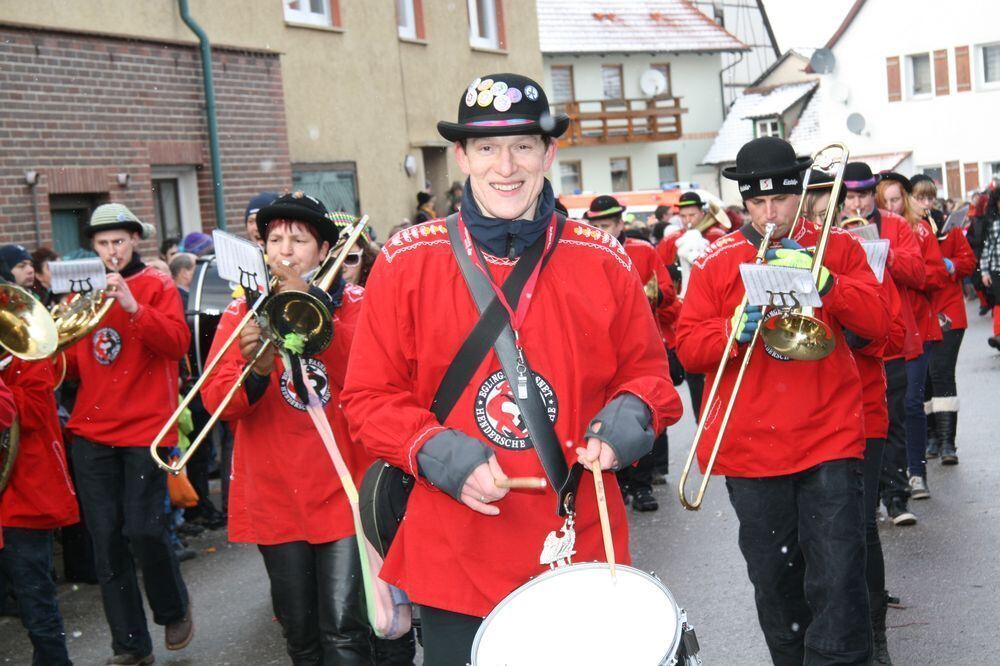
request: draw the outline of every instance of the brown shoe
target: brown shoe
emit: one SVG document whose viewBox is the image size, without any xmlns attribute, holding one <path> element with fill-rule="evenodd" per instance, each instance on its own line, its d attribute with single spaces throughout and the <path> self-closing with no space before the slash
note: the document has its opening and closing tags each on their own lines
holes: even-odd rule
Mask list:
<svg viewBox="0 0 1000 666">
<path fill-rule="evenodd" d="M 191 641 L 194 635 L 194 626 L 192 618 L 190 602 L 187 611 L 183 619 L 165 626 L 165 645 L 168 650 L 179 650 L 185 648 Z"/>
<path fill-rule="evenodd" d="M 155 656 L 151 654 L 145 656 L 141 656 L 132 654 L 117 654 L 107 660 L 106 664 L 111 665 L 138 666 L 148 666 L 154 664 L 155 660 Z"/>
</svg>

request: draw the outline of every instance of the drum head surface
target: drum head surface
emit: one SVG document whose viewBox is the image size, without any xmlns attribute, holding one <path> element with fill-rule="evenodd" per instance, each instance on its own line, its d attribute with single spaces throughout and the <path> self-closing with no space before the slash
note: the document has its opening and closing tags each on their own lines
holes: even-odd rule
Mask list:
<svg viewBox="0 0 1000 666">
<path fill-rule="evenodd" d="M 547 572 L 514 591 L 486 618 L 475 639 L 472 654 L 473 666 L 548 666 L 554 664 L 656 666 L 675 654 L 680 640 L 680 612 L 669 591 L 654 577 L 628 566 L 616 566 L 617 580 L 613 581 L 605 563 L 573 564 Z"/>
</svg>

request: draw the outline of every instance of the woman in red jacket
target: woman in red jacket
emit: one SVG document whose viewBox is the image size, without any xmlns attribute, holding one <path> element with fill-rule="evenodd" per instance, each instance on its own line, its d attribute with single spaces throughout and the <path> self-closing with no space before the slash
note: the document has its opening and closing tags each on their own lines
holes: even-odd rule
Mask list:
<svg viewBox="0 0 1000 666">
<path fill-rule="evenodd" d="M 931 293 L 931 311 L 937 316 L 943 332 L 943 340 L 932 349 L 930 360 L 930 374 L 932 394 L 929 401 L 929 413 L 935 432 L 930 433 L 928 439 L 927 458 L 940 457 L 942 464 L 953 465 L 959 463 L 956 448 L 957 414 L 959 407 L 955 375 L 958 354 L 968 322 L 962 281 L 976 271 L 976 261 L 974 253 L 961 228 L 957 226 L 949 230 L 938 229 L 936 236 L 947 275 L 941 288 Z M 930 219 L 938 188 L 928 176 L 915 176 L 912 180 L 914 200 L 922 217 Z"/>
<path fill-rule="evenodd" d="M 277 291 L 307 291 L 328 305 L 334 328 L 333 340 L 325 351 L 305 361 L 305 378 L 271 348 L 255 365 L 246 383 L 221 415 L 233 424 L 235 436 L 229 504 L 229 540 L 257 544 L 270 579 L 274 611 L 283 629 L 288 653 L 295 664 L 335 663 L 350 666 L 372 662 L 372 634 L 365 614 L 358 552 L 348 499 L 310 416 L 306 412 L 307 396 L 304 382 L 310 382 L 323 404 L 342 455 L 358 484 L 369 460 L 360 446 L 352 445 L 340 405 L 340 394 L 363 291 L 340 280 L 331 295 L 307 284 L 303 276 L 317 268 L 337 239 L 338 231 L 321 202 L 300 192 L 284 195 L 258 211 L 256 221 L 273 273 L 280 279 Z M 235 380 L 258 350 L 262 330 L 253 322 L 244 328 L 238 346 L 232 345 L 201 390 L 206 409 L 213 413 Z M 232 302 L 221 319 L 210 354 L 212 358 L 247 311 L 244 300 Z"/>
</svg>

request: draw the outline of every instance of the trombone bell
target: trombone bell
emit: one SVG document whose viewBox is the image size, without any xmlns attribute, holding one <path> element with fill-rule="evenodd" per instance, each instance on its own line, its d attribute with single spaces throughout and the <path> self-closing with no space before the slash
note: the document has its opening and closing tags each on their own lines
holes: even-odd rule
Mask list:
<svg viewBox="0 0 1000 666">
<path fill-rule="evenodd" d="M 772 317 L 763 322 L 761 336 L 767 345 L 776 352 L 795 360 L 813 361 L 822 359 L 834 351 L 835 343 L 832 332 L 828 325 L 811 315 L 812 308 L 804 308 L 800 311 L 790 311 Z"/>
<path fill-rule="evenodd" d="M 263 306 L 263 310 L 273 337 L 277 340 L 284 340 L 287 334 L 296 334 L 305 342 L 301 355 L 310 357 L 320 353 L 327 348 L 332 340 L 334 332 L 330 315 L 321 301 L 307 292 L 287 291 L 272 294 Z"/>
</svg>

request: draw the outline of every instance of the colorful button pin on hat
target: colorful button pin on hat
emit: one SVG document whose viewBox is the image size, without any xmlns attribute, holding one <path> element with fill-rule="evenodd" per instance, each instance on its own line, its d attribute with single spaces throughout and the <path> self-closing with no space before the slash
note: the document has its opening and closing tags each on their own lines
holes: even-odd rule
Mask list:
<svg viewBox="0 0 1000 666">
<path fill-rule="evenodd" d="M 484 90 L 479 93 L 478 102 L 479 106 L 484 107 L 488 107 L 493 103 L 494 97 L 492 93 L 488 90 Z"/>
<path fill-rule="evenodd" d="M 511 101 L 509 97 L 505 95 L 501 94 L 494 97 L 493 104 L 494 108 L 499 112 L 504 112 L 508 111 L 511 107 Z"/>
<path fill-rule="evenodd" d="M 537 100 L 539 95 L 538 90 L 532 85 L 527 85 L 524 90 L 524 96 L 529 100 L 533 102 Z"/>
<path fill-rule="evenodd" d="M 522 94 L 520 90 L 516 88 L 509 88 L 506 93 L 507 97 L 510 99 L 511 103 L 516 103 L 520 102 L 522 98 Z"/>
<path fill-rule="evenodd" d="M 507 84 L 501 81 L 496 81 L 491 88 L 491 91 L 495 96 L 502 95 L 506 92 L 508 88 Z"/>
<path fill-rule="evenodd" d="M 473 107 L 476 103 L 478 97 L 477 92 L 473 89 L 469 89 L 465 98 L 465 102 L 468 107 Z"/>
<path fill-rule="evenodd" d="M 469 86 L 470 91 L 471 90 L 478 90 L 478 87 L 482 80 L 480 77 L 478 77 L 472 81 Z"/>
<path fill-rule="evenodd" d="M 494 81 L 491 79 L 484 79 L 486 80 L 481 80 L 476 89 L 481 92 L 488 90 L 493 86 Z"/>
</svg>

